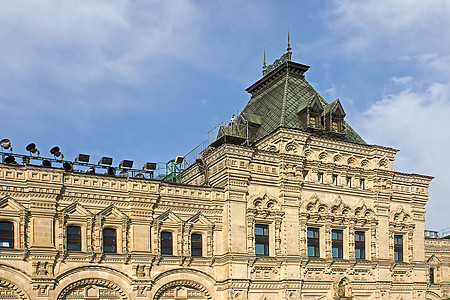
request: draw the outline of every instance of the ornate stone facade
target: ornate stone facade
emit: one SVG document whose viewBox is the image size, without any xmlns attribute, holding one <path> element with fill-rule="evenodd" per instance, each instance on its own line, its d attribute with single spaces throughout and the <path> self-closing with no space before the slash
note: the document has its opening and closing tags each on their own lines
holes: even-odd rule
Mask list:
<svg viewBox="0 0 450 300">
<path fill-rule="evenodd" d="M 326 135 L 314 129 L 289 128 L 280 126 L 247 145 L 225 143 L 205 152 L 199 160 L 184 171 L 181 183 L 164 182 L 152 179 L 126 178 L 31 165 L 0 164 L 0 221 L 2 228 L 2 244 L 0 248 L 0 299 L 122 299 L 213 299 L 217 300 L 236 299 L 261 300 L 294 299 L 442 299 L 449 296 L 450 270 L 450 244 L 443 240 L 424 240 L 425 205 L 428 199 L 427 188 L 432 177 L 394 172 L 392 165 L 397 150 L 351 141 L 344 137 L 353 134 L 343 119 L 343 108 L 337 105 L 324 110 L 324 125 L 336 131 L 347 130 Z M 255 98 L 261 93 L 270 93 L 270 88 L 296 65 L 288 61 L 265 73 L 266 87 L 256 87 Z M 319 117 L 320 105 L 316 97 L 310 104 L 304 119 Z M 256 131 L 261 117 L 246 115 L 255 122 L 250 130 Z M 436 281 L 430 284 L 430 267 L 434 271 Z M 326 119 L 336 106 L 337 117 Z M 290 76 L 304 77 L 302 72 L 294 72 Z"/>
</svg>

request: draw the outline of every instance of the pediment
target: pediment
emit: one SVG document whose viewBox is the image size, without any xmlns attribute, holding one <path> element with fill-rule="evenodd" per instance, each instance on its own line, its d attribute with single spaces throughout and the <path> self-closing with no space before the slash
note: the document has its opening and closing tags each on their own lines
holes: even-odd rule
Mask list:
<svg viewBox="0 0 450 300">
<path fill-rule="evenodd" d="M 92 216 L 92 213 L 84 207 L 84 206 L 77 202 L 75 202 L 64 208 L 62 212 L 63 214 L 75 217 L 88 217 Z"/>
<path fill-rule="evenodd" d="M 344 117 L 346 115 L 344 110 L 341 104 L 339 98 L 332 103 L 333 104 L 331 112 L 334 114 Z"/>
<path fill-rule="evenodd" d="M 434 254 L 429 258 L 427 259 L 427 263 L 430 264 L 441 264 L 441 260 Z"/>
<path fill-rule="evenodd" d="M 113 205 L 111 205 L 109 206 L 97 214 L 102 217 L 108 217 L 118 219 L 124 219 L 128 218 L 128 216 L 116 207 Z"/>
<path fill-rule="evenodd" d="M 314 95 L 310 100 L 308 104 L 308 106 L 310 109 L 310 110 L 322 112 L 324 109 L 322 104 L 317 95 Z"/>
<path fill-rule="evenodd" d="M 157 218 L 158 221 L 176 223 L 181 223 L 182 221 L 181 219 L 170 210 L 168 210 L 163 213 Z"/>
<path fill-rule="evenodd" d="M 26 208 L 23 205 L 18 202 L 8 195 L 8 196 L 3 197 L 0 201 L 0 208 L 1 210 L 18 211 L 22 211 Z"/>
<path fill-rule="evenodd" d="M 208 226 L 213 224 L 210 220 L 201 213 L 200 212 L 198 213 L 187 220 L 187 222 L 199 224 L 204 225 L 208 225 Z"/>
</svg>

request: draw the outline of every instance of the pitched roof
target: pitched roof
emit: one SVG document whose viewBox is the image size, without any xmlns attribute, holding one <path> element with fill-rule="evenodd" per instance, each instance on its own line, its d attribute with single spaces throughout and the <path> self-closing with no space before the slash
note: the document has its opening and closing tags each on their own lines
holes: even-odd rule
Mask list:
<svg viewBox="0 0 450 300">
<path fill-rule="evenodd" d="M 320 102 L 325 110 L 329 112 L 336 106 L 340 106 L 339 99 L 330 104 L 309 84 L 303 75 L 310 67 L 290 61 L 286 61 L 247 89 L 247 91 L 253 95 L 241 113 L 239 117 L 243 118 L 250 123 L 260 125 L 258 129 L 250 131 L 252 133 L 249 137 L 250 142 L 255 142 L 279 127 L 307 130 L 307 126 L 299 115 L 299 112 L 303 110 L 313 98 L 317 98 Z M 332 138 L 360 144 L 366 144 L 364 140 L 344 121 L 343 126 L 343 134 L 337 135 L 332 135 Z"/>
</svg>

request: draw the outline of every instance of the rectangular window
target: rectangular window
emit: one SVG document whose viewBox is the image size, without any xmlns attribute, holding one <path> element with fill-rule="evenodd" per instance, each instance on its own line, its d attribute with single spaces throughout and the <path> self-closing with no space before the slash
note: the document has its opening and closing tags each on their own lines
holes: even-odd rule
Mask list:
<svg viewBox="0 0 450 300">
<path fill-rule="evenodd" d="M 339 132 L 339 126 L 338 122 L 334 121 L 332 121 L 332 130 L 335 132 Z"/>
<path fill-rule="evenodd" d="M 313 257 L 318 257 L 320 256 L 319 239 L 319 229 L 317 228 L 308 228 L 307 231 L 307 242 L 308 252 L 308 256 Z"/>
<path fill-rule="evenodd" d="M 360 187 L 361 189 L 365 189 L 365 179 L 360 179 Z"/>
<path fill-rule="evenodd" d="M 403 236 L 401 235 L 394 235 L 394 260 L 397 261 L 402 262 L 403 260 Z"/>
<path fill-rule="evenodd" d="M 310 116 L 310 126 L 315 128 L 317 124 L 316 119 L 316 117 L 314 116 Z"/>
<path fill-rule="evenodd" d="M 106 228 L 104 229 L 103 230 L 103 252 L 113 253 L 117 253 L 117 246 L 116 229 Z"/>
<path fill-rule="evenodd" d="M 268 256 L 269 254 L 269 232 L 268 225 L 255 224 L 255 254 L 257 255 Z"/>
<path fill-rule="evenodd" d="M 161 255 L 173 255 L 173 242 L 172 233 L 170 232 L 161 232 L 161 241 L 160 239 L 161 245 Z"/>
<path fill-rule="evenodd" d="M 337 180 L 337 175 L 332 175 L 332 181 L 333 185 L 337 185 L 336 186 L 338 185 Z"/>
<path fill-rule="evenodd" d="M 3 248 L 14 248 L 14 226 L 12 222 L 0 222 L 0 247 Z"/>
<path fill-rule="evenodd" d="M 323 173 L 318 173 L 317 175 L 318 181 L 319 183 L 323 183 Z"/>
<path fill-rule="evenodd" d="M 332 257 L 335 258 L 343 258 L 343 231 L 341 230 L 332 230 Z"/>
<path fill-rule="evenodd" d="M 191 237 L 191 256 L 202 256 L 202 235 L 200 234 L 192 234 Z"/>
<path fill-rule="evenodd" d="M 365 232 L 363 231 L 355 231 L 355 258 L 358 259 L 365 259 Z"/>
<path fill-rule="evenodd" d="M 67 226 L 66 238 L 67 242 L 67 250 L 70 251 L 81 251 L 81 228 L 78 226 Z"/>
<path fill-rule="evenodd" d="M 429 271 L 429 282 L 430 284 L 434 284 L 435 283 L 434 274 L 434 268 L 430 268 Z"/>
<path fill-rule="evenodd" d="M 352 178 L 350 177 L 346 177 L 346 183 L 347 187 L 351 187 L 352 185 Z"/>
</svg>

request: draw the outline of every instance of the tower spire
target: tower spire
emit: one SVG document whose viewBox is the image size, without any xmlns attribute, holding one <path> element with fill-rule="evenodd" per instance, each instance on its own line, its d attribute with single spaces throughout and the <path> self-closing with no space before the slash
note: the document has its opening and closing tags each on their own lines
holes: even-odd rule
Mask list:
<svg viewBox="0 0 450 300">
<path fill-rule="evenodd" d="M 266 56 L 265 47 L 264 50 L 264 55 L 263 66 L 262 70 L 263 68 L 262 74 L 263 72 L 263 77 L 266 73 L 267 67 L 266 60 Z"/>
<path fill-rule="evenodd" d="M 291 59 L 292 54 L 291 49 L 292 51 L 291 47 L 290 38 L 289 29 L 288 32 L 288 39 L 287 52 L 288 60 L 292 60 Z"/>
</svg>

